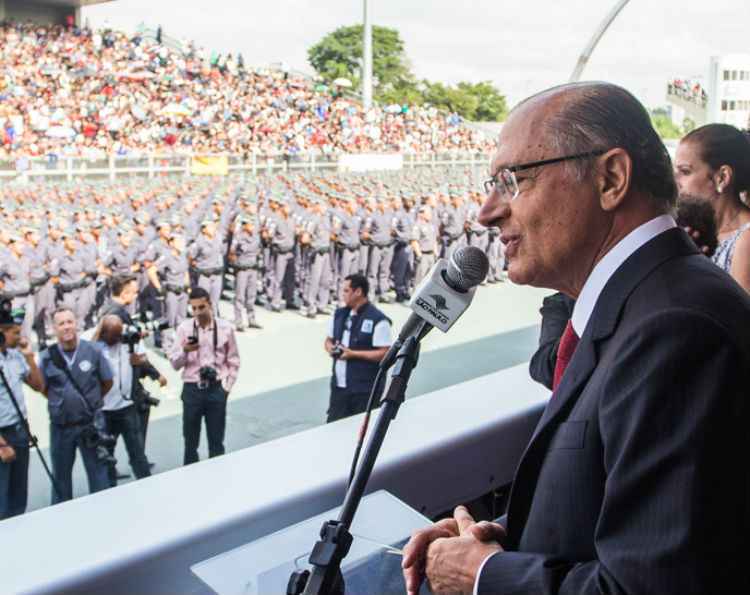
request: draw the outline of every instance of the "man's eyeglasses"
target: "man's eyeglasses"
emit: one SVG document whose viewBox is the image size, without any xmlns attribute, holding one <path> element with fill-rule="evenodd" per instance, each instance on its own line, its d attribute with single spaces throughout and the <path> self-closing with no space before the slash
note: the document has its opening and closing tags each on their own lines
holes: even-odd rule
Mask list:
<svg viewBox="0 0 750 595">
<path fill-rule="evenodd" d="M 566 161 L 587 158 L 604 154 L 606 150 L 596 150 L 583 153 L 549 159 L 517 165 L 501 169 L 495 174 L 484 182 L 484 187 L 485 191 L 489 196 L 496 187 L 502 198 L 509 201 L 515 199 L 519 193 L 518 183 L 515 174 L 516 172 Z"/>
</svg>

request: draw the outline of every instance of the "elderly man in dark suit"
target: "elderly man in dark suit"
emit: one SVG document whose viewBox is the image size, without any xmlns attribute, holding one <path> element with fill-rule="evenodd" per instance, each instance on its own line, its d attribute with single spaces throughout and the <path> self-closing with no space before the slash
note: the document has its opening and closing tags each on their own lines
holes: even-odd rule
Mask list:
<svg viewBox="0 0 750 595">
<path fill-rule="evenodd" d="M 750 531 L 749 464 L 750 300 L 734 281 L 702 256 L 671 216 L 676 192 L 669 157 L 642 106 L 627 91 L 606 83 L 579 83 L 551 89 L 526 100 L 513 111 L 502 130 L 480 219 L 484 224 L 501 227 L 512 282 L 556 289 L 577 300 L 559 343 L 551 399 L 517 468 L 506 518 L 501 524 L 475 523 L 465 509 L 414 536 L 405 550 L 404 569 L 408 591 L 415 594 L 425 575 L 434 593 L 617 595 L 749 593 L 746 565 Z"/>
</svg>

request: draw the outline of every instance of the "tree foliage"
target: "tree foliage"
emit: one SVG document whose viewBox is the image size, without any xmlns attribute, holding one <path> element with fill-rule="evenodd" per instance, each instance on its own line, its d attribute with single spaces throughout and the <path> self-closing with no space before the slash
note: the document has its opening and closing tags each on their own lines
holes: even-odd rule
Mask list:
<svg viewBox="0 0 750 595">
<path fill-rule="evenodd" d="M 661 138 L 670 140 L 681 138 L 695 127 L 695 123 L 689 118 L 685 118 L 682 126 L 676 125 L 672 120 L 667 110 L 658 108 L 651 111 L 652 124 Z"/>
<path fill-rule="evenodd" d="M 373 82 L 375 99 L 384 104 L 417 105 L 430 105 L 439 109 L 457 113 L 465 119 L 477 121 L 502 121 L 507 114 L 507 103 L 505 98 L 491 82 L 485 81 L 477 83 L 461 82 L 454 86 L 426 80 L 417 80 L 411 71 L 405 52 L 405 46 L 397 30 L 373 25 Z M 330 82 L 340 77 L 351 80 L 355 89 L 360 87 L 363 50 L 363 25 L 341 27 L 328 34 L 308 50 L 308 61 L 323 79 Z"/>
</svg>

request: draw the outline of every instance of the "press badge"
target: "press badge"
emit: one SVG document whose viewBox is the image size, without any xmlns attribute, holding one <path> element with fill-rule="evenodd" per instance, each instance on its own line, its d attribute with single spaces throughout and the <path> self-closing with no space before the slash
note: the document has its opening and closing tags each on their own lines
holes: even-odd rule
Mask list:
<svg viewBox="0 0 750 595">
<path fill-rule="evenodd" d="M 373 320 L 369 319 L 367 319 L 363 321 L 361 328 L 361 332 L 365 333 L 369 333 L 368 334 L 373 332 Z"/>
<path fill-rule="evenodd" d="M 92 369 L 92 365 L 88 360 L 84 360 L 80 362 L 79 367 L 81 371 L 85 373 L 91 370 Z"/>
</svg>

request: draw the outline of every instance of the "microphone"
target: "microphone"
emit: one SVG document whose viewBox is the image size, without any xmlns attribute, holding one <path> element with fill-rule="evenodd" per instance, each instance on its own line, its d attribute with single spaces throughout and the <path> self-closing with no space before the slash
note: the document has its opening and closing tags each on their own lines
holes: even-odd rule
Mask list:
<svg viewBox="0 0 750 595">
<path fill-rule="evenodd" d="M 485 278 L 489 269 L 489 260 L 483 251 L 477 247 L 467 246 L 456 250 L 450 260 L 439 259 L 415 290 L 409 305 L 413 312 L 402 328 L 395 344 L 402 344 L 411 336 L 418 334 L 417 339 L 421 340 L 434 326 L 446 333 L 468 307 L 473 299 L 477 287 Z"/>
</svg>

